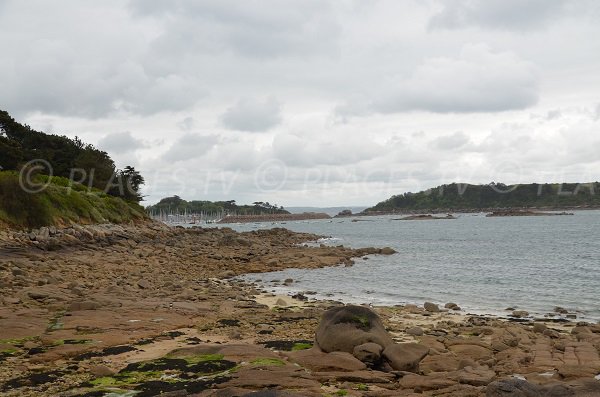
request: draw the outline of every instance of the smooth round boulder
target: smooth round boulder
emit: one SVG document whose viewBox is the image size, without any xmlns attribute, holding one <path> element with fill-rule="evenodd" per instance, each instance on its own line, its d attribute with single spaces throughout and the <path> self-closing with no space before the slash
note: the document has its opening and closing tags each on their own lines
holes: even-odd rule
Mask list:
<svg viewBox="0 0 600 397">
<path fill-rule="evenodd" d="M 403 343 L 401 344 L 393 344 L 386 347 L 382 354 L 383 356 L 394 370 L 402 371 L 417 372 L 420 361 L 429 353 L 429 347 L 415 343 Z"/>
<path fill-rule="evenodd" d="M 370 366 L 374 366 L 381 361 L 381 354 L 384 348 L 380 345 L 375 343 L 371 342 L 356 346 L 353 351 L 353 356 L 362 362 Z"/>
<path fill-rule="evenodd" d="M 334 307 L 324 313 L 316 331 L 315 339 L 317 344 L 323 351 L 328 352 L 340 351 L 347 352 L 352 354 L 356 346 L 362 345 L 368 343 L 374 343 L 383 347 L 393 344 L 392 338 L 386 331 L 382 322 L 376 313 L 366 307 L 351 305 Z"/>
<path fill-rule="evenodd" d="M 429 312 L 436 312 L 434 313 L 440 312 L 438 305 L 431 302 L 425 302 L 424 305 L 424 309 Z"/>
</svg>

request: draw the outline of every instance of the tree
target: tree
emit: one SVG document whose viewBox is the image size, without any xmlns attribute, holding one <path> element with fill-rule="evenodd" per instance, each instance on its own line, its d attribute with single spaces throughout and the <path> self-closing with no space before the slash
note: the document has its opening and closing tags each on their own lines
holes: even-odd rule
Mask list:
<svg viewBox="0 0 600 397">
<path fill-rule="evenodd" d="M 123 171 L 118 171 L 120 183 L 123 183 L 123 198 L 127 200 L 132 201 L 138 202 L 143 200 L 143 196 L 141 195 L 140 190 L 141 186 L 146 182 L 139 172 L 135 170 L 135 168 L 130 166 L 126 166 Z"/>
</svg>

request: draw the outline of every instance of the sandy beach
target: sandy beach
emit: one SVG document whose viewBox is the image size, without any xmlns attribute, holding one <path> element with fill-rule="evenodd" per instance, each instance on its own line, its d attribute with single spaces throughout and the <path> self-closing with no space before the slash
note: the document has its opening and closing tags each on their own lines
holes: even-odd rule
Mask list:
<svg viewBox="0 0 600 397">
<path fill-rule="evenodd" d="M 59 229 L 39 229 L 35 233 L 7 232 L 0 233 L 0 396 L 186 396 L 346 396 L 600 396 L 600 328 L 599 324 L 531 321 L 509 321 L 473 315 L 450 308 L 412 305 L 370 308 L 378 315 L 395 344 L 418 343 L 427 353 L 410 372 L 365 364 L 349 353 L 337 352 L 326 353 L 315 347 L 315 333 L 325 311 L 341 306 L 340 302 L 311 300 L 310 292 L 293 297 L 273 295 L 253 285 L 234 279 L 238 275 L 291 268 L 312 268 L 342 264 L 351 266 L 354 258 L 395 253 L 385 246 L 359 249 L 306 245 L 320 236 L 275 229 L 241 233 L 229 229 L 171 228 L 156 222 L 125 226 L 103 225 Z M 267 388 L 271 393 L 251 394 Z"/>
</svg>

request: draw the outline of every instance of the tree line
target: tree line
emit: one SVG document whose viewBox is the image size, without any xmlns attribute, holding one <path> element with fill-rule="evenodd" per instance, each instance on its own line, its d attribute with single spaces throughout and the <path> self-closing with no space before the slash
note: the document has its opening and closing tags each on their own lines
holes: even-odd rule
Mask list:
<svg viewBox="0 0 600 397">
<path fill-rule="evenodd" d="M 156 214 L 160 213 L 173 214 L 185 214 L 218 213 L 242 215 L 282 214 L 289 214 L 289 212 L 282 207 L 268 202 L 255 202 L 251 205 L 238 205 L 235 200 L 219 201 L 203 201 L 197 200 L 187 201 L 176 195 L 175 196 L 164 198 L 156 204 L 146 208 L 149 213 Z"/>
<path fill-rule="evenodd" d="M 600 206 L 600 182 L 584 183 L 541 184 L 536 183 L 509 185 L 493 182 L 489 184 L 478 185 L 454 183 L 440 186 L 415 193 L 410 192 L 394 196 L 365 210 L 365 212 L 390 212 L 408 210 L 429 210 L 446 209 L 450 210 L 469 209 L 507 208 L 576 207 L 595 207 Z"/>
<path fill-rule="evenodd" d="M 34 130 L 30 126 L 18 123 L 6 111 L 0 110 L 0 170 L 12 170 L 19 171 L 30 162 L 34 160 L 42 160 L 48 163 L 51 167 L 53 175 L 68 178 L 91 188 L 97 188 L 109 194 L 130 201 L 140 202 L 143 198 L 139 190 L 144 183 L 144 179 L 134 167 L 128 166 L 121 170 L 116 168 L 115 163 L 107 153 L 81 141 L 78 137 L 72 138 L 65 136 L 49 134 Z"/>
</svg>

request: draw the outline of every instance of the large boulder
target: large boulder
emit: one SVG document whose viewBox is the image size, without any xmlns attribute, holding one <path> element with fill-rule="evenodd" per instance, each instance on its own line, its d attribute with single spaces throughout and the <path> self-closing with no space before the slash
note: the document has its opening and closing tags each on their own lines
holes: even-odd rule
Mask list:
<svg viewBox="0 0 600 397">
<path fill-rule="evenodd" d="M 370 367 L 386 367 L 401 371 L 416 371 L 421 360 L 428 354 L 429 348 L 421 344 L 411 343 L 395 344 L 377 314 L 368 308 L 361 306 L 348 305 L 333 308 L 325 312 L 316 331 L 316 344 L 323 352 L 345 352 L 350 353 L 356 358 Z"/>
<path fill-rule="evenodd" d="M 333 308 L 325 312 L 316 331 L 316 342 L 321 349 L 326 352 L 341 351 L 353 354 L 355 347 L 367 343 L 374 343 L 383 347 L 393 344 L 393 340 L 385 329 L 383 324 L 377 314 L 368 308 L 360 306 L 350 305 Z"/>
<path fill-rule="evenodd" d="M 383 352 L 383 356 L 394 370 L 416 372 L 420 362 L 429 352 L 429 348 L 419 344 L 413 343 L 403 343 L 401 344 L 396 344 L 388 345 Z"/>
</svg>

